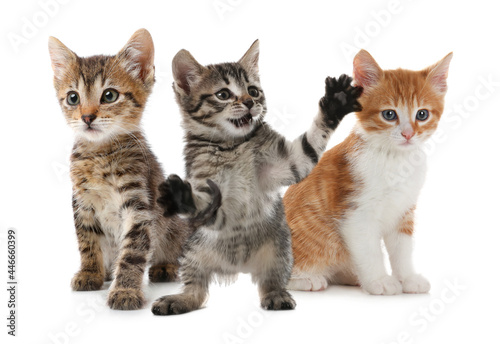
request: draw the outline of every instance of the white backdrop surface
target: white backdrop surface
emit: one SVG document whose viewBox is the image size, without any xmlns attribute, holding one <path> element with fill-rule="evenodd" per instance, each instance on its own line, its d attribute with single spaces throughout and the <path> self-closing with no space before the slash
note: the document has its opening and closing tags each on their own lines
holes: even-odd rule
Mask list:
<svg viewBox="0 0 500 344">
<path fill-rule="evenodd" d="M 420 0 L 324 1 L 207 0 L 203 1 L 128 1 L 29 0 L 0 2 L 1 41 L 0 190 L 0 309 L 2 343 L 148 343 L 319 343 L 499 343 L 499 259 L 499 140 L 500 49 L 498 42 L 500 27 L 497 10 L 490 1 L 461 2 Z M 63 119 L 52 85 L 52 73 L 47 47 L 48 36 L 55 36 L 81 56 L 116 53 L 136 30 L 142 27 L 149 29 L 155 42 L 157 82 L 145 112 L 143 126 L 149 142 L 168 173 L 183 174 L 182 135 L 179 113 L 172 93 L 171 59 L 179 49 L 186 48 L 203 64 L 237 60 L 257 37 L 261 44 L 260 67 L 262 84 L 268 101 L 268 121 L 291 140 L 309 127 L 323 92 L 325 76 L 352 72 L 352 57 L 361 48 L 367 49 L 383 68 L 423 69 L 453 51 L 446 105 L 447 113 L 429 147 L 429 173 L 418 204 L 414 259 L 418 270 L 431 280 L 432 288 L 428 295 L 371 296 L 354 287 L 332 287 L 317 293 L 293 292 L 298 308 L 287 312 L 265 312 L 258 307 L 257 289 L 245 274 L 234 285 L 224 287 L 213 285 L 208 305 L 202 310 L 175 317 L 154 317 L 149 309 L 152 301 L 161 295 L 178 292 L 179 283 L 146 285 L 148 307 L 134 312 L 111 311 L 104 305 L 107 291 L 72 292 L 68 285 L 80 262 L 72 220 L 71 185 L 67 171 L 73 134 Z M 7 232 L 10 227 L 17 231 L 17 254 L 16 337 L 8 336 Z M 348 115 L 330 141 L 329 148 L 347 136 L 355 120 Z"/>
</svg>

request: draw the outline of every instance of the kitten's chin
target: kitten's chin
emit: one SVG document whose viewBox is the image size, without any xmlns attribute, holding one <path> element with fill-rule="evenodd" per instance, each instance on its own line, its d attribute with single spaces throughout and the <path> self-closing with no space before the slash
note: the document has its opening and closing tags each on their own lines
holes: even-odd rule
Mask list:
<svg viewBox="0 0 500 344">
<path fill-rule="evenodd" d="M 402 142 L 398 141 L 399 142 L 395 142 L 394 145 L 396 148 L 397 149 L 403 151 L 409 151 L 417 149 L 419 149 L 421 145 L 419 142 L 413 141 L 406 141 Z"/>
<path fill-rule="evenodd" d="M 90 129 L 79 130 L 76 134 L 77 138 L 88 141 L 93 142 L 102 142 L 107 140 L 111 137 L 110 136 L 106 134 L 101 130 L 99 129 L 92 128 Z"/>
</svg>

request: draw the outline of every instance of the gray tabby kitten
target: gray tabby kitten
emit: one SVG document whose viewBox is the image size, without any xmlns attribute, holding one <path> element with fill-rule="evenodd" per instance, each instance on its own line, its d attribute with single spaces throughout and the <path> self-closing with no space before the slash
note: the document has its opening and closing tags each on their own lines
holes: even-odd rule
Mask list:
<svg viewBox="0 0 500 344">
<path fill-rule="evenodd" d="M 178 260 L 184 240 L 192 233 L 188 224 L 176 216 L 166 218 L 162 216 L 163 211 L 155 201 L 158 196 L 158 186 L 164 179 L 162 168 L 148 145 L 140 126 L 143 111 L 154 84 L 154 48 L 152 38 L 147 30 L 141 29 L 136 32 L 120 52 L 114 56 L 99 55 L 81 58 L 54 37 L 49 38 L 49 48 L 54 74 L 54 84 L 62 111 L 67 122 L 75 132 L 75 142 L 72 153 L 70 173 L 73 184 L 73 199 L 74 221 L 81 259 L 81 266 L 71 282 L 72 289 L 76 291 L 100 290 L 105 280 L 113 279 L 107 303 L 111 309 L 134 310 L 142 307 L 145 302 L 142 286 L 144 273 L 148 265 L 152 265 L 149 271 L 150 280 L 154 282 L 175 280 L 177 276 Z"/>
<path fill-rule="evenodd" d="M 161 297 L 153 304 L 152 312 L 157 315 L 180 314 L 200 308 L 207 299 L 209 283 L 215 278 L 230 281 L 240 272 L 251 273 L 253 281 L 258 284 L 262 308 L 274 310 L 294 309 L 296 303 L 286 289 L 293 263 L 290 231 L 286 221 L 279 188 L 301 181 L 312 170 L 325 148 L 331 134 L 345 115 L 361 108 L 357 101 L 362 89 L 350 85 L 352 79 L 344 75 L 339 80 L 328 78 L 325 97 L 320 102 L 321 110 L 308 131 L 290 143 L 262 120 L 267 110 L 264 94 L 260 84 L 258 72 L 259 45 L 257 40 L 238 62 L 201 66 L 187 50 L 182 50 L 173 58 L 174 90 L 183 115 L 183 125 L 186 132 L 185 158 L 187 182 L 172 174 L 160 187 L 161 196 L 158 201 L 165 211 L 164 216 L 180 213 L 188 217 L 197 229 L 188 240 L 181 260 L 180 277 L 184 285 L 182 294 Z"/>
</svg>

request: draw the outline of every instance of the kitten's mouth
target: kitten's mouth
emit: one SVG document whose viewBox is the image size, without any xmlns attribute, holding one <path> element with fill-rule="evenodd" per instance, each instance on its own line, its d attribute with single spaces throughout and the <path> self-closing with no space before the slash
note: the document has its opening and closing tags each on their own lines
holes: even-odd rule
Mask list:
<svg viewBox="0 0 500 344">
<path fill-rule="evenodd" d="M 100 132 L 100 130 L 94 127 L 90 126 L 89 126 L 83 130 L 88 133 L 93 133 Z"/>
<path fill-rule="evenodd" d="M 253 120 L 253 118 L 251 114 L 249 113 L 244 116 L 237 119 L 228 119 L 235 127 L 239 128 L 249 126 Z"/>
</svg>

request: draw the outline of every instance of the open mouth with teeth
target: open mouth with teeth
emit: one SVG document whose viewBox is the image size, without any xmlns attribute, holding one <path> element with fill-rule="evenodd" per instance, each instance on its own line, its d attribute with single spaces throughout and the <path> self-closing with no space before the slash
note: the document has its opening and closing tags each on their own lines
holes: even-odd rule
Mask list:
<svg viewBox="0 0 500 344">
<path fill-rule="evenodd" d="M 239 128 L 249 126 L 253 120 L 252 115 L 249 113 L 237 119 L 228 119 L 235 127 Z"/>
</svg>

